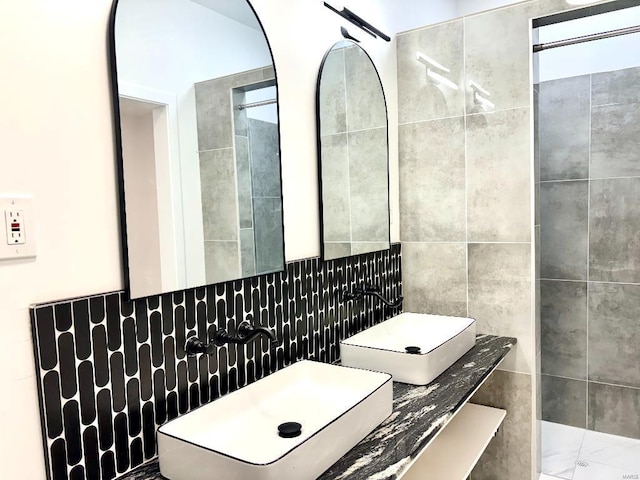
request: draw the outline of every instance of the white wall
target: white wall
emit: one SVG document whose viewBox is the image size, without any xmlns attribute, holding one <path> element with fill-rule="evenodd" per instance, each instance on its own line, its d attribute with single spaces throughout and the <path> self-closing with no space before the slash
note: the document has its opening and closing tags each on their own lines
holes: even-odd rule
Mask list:
<svg viewBox="0 0 640 480">
<path fill-rule="evenodd" d="M 432 0 L 428 1 L 420 0 L 383 0 L 383 7 L 390 24 L 389 31 L 385 32 L 390 35 L 420 27 L 445 21 L 458 17 L 457 0 Z M 368 16 L 367 11 L 363 10 L 362 17 L 367 18 Z M 360 10 L 355 10 L 356 14 L 360 14 Z"/>
<path fill-rule="evenodd" d="M 255 119 L 277 124 L 278 122 L 278 111 L 276 103 L 264 106 L 250 108 L 246 110 L 247 118 Z M 249 103 L 272 100 L 277 97 L 277 91 L 276 87 L 268 87 L 246 92 L 245 97 L 245 102 Z"/>
<path fill-rule="evenodd" d="M 146 273 L 131 279 L 131 287 L 133 291 L 144 292 L 157 292 L 162 290 L 162 266 L 159 235 L 156 171 L 156 164 L 154 152 L 154 134 L 153 111 L 150 107 L 139 106 L 141 102 L 123 100 L 121 104 L 120 114 L 122 131 L 127 133 L 122 136 L 123 157 L 128 179 L 136 185 L 136 189 L 131 191 L 127 199 L 129 210 L 128 221 L 138 226 L 140 234 L 128 236 L 128 248 L 131 260 L 129 266 L 131 270 Z"/>
<path fill-rule="evenodd" d="M 33 303 L 115 290 L 123 288 L 111 104 L 106 45 L 110 0 L 23 0 L 19 2 L 0 1 L 0 64 L 3 68 L 0 91 L 5 92 L 0 118 L 1 165 L 0 192 L 33 193 L 37 212 L 38 258 L 0 263 L 0 317 L 4 331 L 0 341 L 0 384 L 4 390 L 0 398 L 0 477 L 33 480 L 45 479 L 28 308 Z M 340 20 L 324 8 L 320 0 L 253 0 L 274 48 L 281 96 L 282 158 L 284 173 L 286 260 L 319 255 L 319 236 L 316 173 L 315 87 L 317 71 L 326 49 L 341 38 L 339 31 Z M 386 89 L 390 116 L 392 197 L 397 200 L 397 125 L 395 44 L 361 38 L 377 65 Z M 383 28 L 387 26 L 370 0 L 360 0 L 368 19 Z M 398 241 L 398 200 L 392 208 L 393 240 Z M 356 28 L 345 24 L 355 35 Z"/>
<path fill-rule="evenodd" d="M 389 25 L 387 34 L 393 34 L 406 31 L 472 14 L 520 2 L 524 0 L 432 0 L 428 1 L 422 0 L 381 0 L 383 10 Z M 361 15 L 368 19 L 368 12 L 364 1 L 352 2 L 355 6 L 357 3 L 360 8 L 355 10 L 356 13 L 365 12 Z"/>
<path fill-rule="evenodd" d="M 470 15 L 492 9 L 523 2 L 523 0 L 456 0 L 456 8 L 458 17 Z"/>
<path fill-rule="evenodd" d="M 595 73 L 611 71 L 640 66 L 640 33 L 628 35 L 557 48 L 544 51 L 536 55 L 539 62 L 539 81 L 544 81 Z M 622 10 L 539 28 L 539 43 L 546 43 L 596 33 L 604 32 L 632 26 L 640 25 L 640 6 Z"/>
<path fill-rule="evenodd" d="M 390 151 L 392 187 L 391 198 L 395 200 L 392 209 L 392 241 L 399 241 L 397 174 L 397 107 L 395 42 L 387 43 L 361 34 L 356 27 L 324 8 L 321 0 L 254 0 L 253 4 L 262 20 L 274 53 L 280 91 L 280 110 L 283 180 L 285 239 L 285 254 L 287 260 L 310 257 L 319 255 L 319 236 L 318 197 L 316 155 L 315 93 L 318 70 L 326 50 L 334 43 L 341 40 L 340 26 L 344 25 L 353 35 L 362 40 L 361 45 L 372 57 L 380 73 L 386 92 L 390 121 Z M 383 30 L 389 27 L 384 11 L 376 8 L 377 3 L 367 0 L 354 0 L 344 3 L 357 12 L 366 12 L 366 19 Z"/>
</svg>

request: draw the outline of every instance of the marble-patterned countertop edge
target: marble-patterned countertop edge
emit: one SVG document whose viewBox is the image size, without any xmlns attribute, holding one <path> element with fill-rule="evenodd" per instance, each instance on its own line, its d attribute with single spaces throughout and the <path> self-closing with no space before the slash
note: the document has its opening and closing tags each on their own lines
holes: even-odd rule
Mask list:
<svg viewBox="0 0 640 480">
<path fill-rule="evenodd" d="M 392 415 L 321 475 L 318 480 L 398 480 L 403 476 L 414 461 L 471 397 L 479 387 L 497 367 L 517 341 L 515 338 L 486 335 L 477 335 L 475 346 L 433 382 L 425 387 L 394 382 L 394 403 Z M 118 480 L 164 480 L 159 471 L 157 459 L 149 462 L 122 476 Z"/>
</svg>

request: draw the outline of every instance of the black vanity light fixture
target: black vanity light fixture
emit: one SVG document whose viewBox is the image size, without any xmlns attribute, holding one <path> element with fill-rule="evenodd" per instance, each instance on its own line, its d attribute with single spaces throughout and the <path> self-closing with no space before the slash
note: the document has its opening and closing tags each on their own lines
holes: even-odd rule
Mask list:
<svg viewBox="0 0 640 480">
<path fill-rule="evenodd" d="M 375 38 L 379 37 L 388 42 L 390 42 L 391 38 L 346 7 L 342 6 L 341 9 L 335 7 L 324 1 L 324 6 L 347 20 Z"/>
</svg>

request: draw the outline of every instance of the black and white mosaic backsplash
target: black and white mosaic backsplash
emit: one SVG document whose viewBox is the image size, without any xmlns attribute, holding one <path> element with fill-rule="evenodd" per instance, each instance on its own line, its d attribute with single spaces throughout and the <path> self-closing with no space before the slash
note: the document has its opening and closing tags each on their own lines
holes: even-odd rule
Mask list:
<svg viewBox="0 0 640 480">
<path fill-rule="evenodd" d="M 103 480 L 112 479 L 156 456 L 156 429 L 161 424 L 300 359 L 313 359 L 329 363 L 339 359 L 339 341 L 398 313 L 372 298 L 346 303 L 342 301 L 342 291 L 365 281 L 379 285 L 387 298 L 395 299 L 402 293 L 400 244 L 394 244 L 390 250 L 325 262 L 315 258 L 286 264 L 286 271 L 232 282 L 129 301 L 119 292 L 33 306 L 31 313 L 49 480 Z M 215 356 L 187 357 L 184 350 L 186 338 L 195 335 L 207 342 L 218 328 L 226 328 L 233 334 L 237 325 L 249 316 L 256 322 L 274 329 L 281 344 L 272 356 L 267 339 L 259 338 L 247 345 L 228 345 L 219 348 Z"/>
</svg>

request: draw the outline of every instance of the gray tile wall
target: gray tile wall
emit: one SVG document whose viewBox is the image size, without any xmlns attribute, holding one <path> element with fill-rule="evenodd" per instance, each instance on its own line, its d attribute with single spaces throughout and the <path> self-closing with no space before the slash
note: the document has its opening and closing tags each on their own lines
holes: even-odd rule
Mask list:
<svg viewBox="0 0 640 480">
<path fill-rule="evenodd" d="M 406 311 L 475 317 L 479 332 L 515 336 L 519 341 L 514 351 L 476 396 L 473 401 L 508 409 L 508 418 L 470 477 L 474 480 L 501 478 L 531 478 L 536 467 L 531 455 L 533 436 L 533 373 L 535 366 L 532 294 L 532 193 L 530 84 L 528 58 L 530 8 L 534 1 L 529 3 L 400 34 L 397 39 L 398 73 L 401 238 L 403 245 L 403 285 Z M 427 67 L 416 59 L 418 51 L 451 70 L 442 74 L 459 86 L 457 90 L 433 82 L 427 75 Z M 495 109 L 479 107 L 469 86 L 473 80 L 489 90 Z"/>
<path fill-rule="evenodd" d="M 255 262 L 255 268 L 257 272 L 262 273 L 277 271 L 281 269 L 284 262 L 282 245 L 283 244 L 282 205 L 280 182 L 281 180 L 278 135 L 278 125 L 255 119 L 249 119 L 248 124 L 252 185 L 253 223 Z"/>
<path fill-rule="evenodd" d="M 368 58 L 361 48 L 346 47 L 332 50 L 323 65 L 320 125 L 321 136 L 323 231 L 324 258 L 331 259 L 389 248 L 389 219 L 387 114 L 384 100 L 377 75 Z"/>
<path fill-rule="evenodd" d="M 403 278 L 406 311 L 476 316 L 481 329 L 518 337 L 518 347 L 495 376 L 484 387 L 476 400 L 497 406 L 506 406 L 509 413 L 498 439 L 493 441 L 470 478 L 474 479 L 535 478 L 540 470 L 539 413 L 542 405 L 540 294 L 540 254 L 541 232 L 538 208 L 532 208 L 532 187 L 538 189 L 542 168 L 539 149 L 534 145 L 534 166 L 531 157 L 531 134 L 530 19 L 573 8 L 563 0 L 533 0 L 397 35 L 399 128 L 401 237 L 404 249 Z M 450 69 L 443 73 L 458 89 L 435 83 L 427 75 L 427 67 L 416 59 L 418 51 Z M 494 108 L 479 104 L 470 85 L 472 81 L 486 89 Z M 578 170 L 585 164 L 579 149 L 568 146 L 574 159 L 568 170 Z M 574 204 L 574 212 L 567 216 L 584 229 L 582 211 Z M 545 163 L 547 181 L 562 172 L 550 171 Z M 621 265 L 629 263 L 624 255 L 617 256 Z M 579 127 L 568 123 L 564 131 Z M 589 135 L 582 124 L 581 135 Z M 625 90 L 630 97 L 637 91 Z"/>
<path fill-rule="evenodd" d="M 266 67 L 206 81 L 195 84 L 196 111 L 203 213 L 205 270 L 208 283 L 216 283 L 281 269 L 283 265 L 281 210 L 271 208 L 279 217 L 280 235 L 269 232 L 261 234 L 261 238 L 280 242 L 278 249 L 280 262 L 278 268 L 273 268 L 274 260 L 268 270 L 260 271 L 256 266 L 257 251 L 254 216 L 253 184 L 262 190 L 258 194 L 264 197 L 271 195 L 280 197 L 280 171 L 278 131 L 276 127 L 263 135 L 263 140 L 250 144 L 250 123 L 245 110 L 237 110 L 234 106 L 245 102 L 245 87 L 265 85 L 273 83 L 274 75 L 273 67 Z M 263 160 L 258 166 L 261 170 L 257 171 L 251 165 L 251 149 L 256 149 L 256 155 Z M 252 175 L 260 175 L 260 182 L 253 181 Z M 269 245 L 265 251 L 274 249 Z"/>
<path fill-rule="evenodd" d="M 539 201 L 541 230 L 542 413 L 545 420 L 608 433 L 640 438 L 640 266 L 640 194 L 640 153 L 637 148 L 640 131 L 640 67 L 546 82 L 539 84 L 540 197 Z"/>
</svg>

